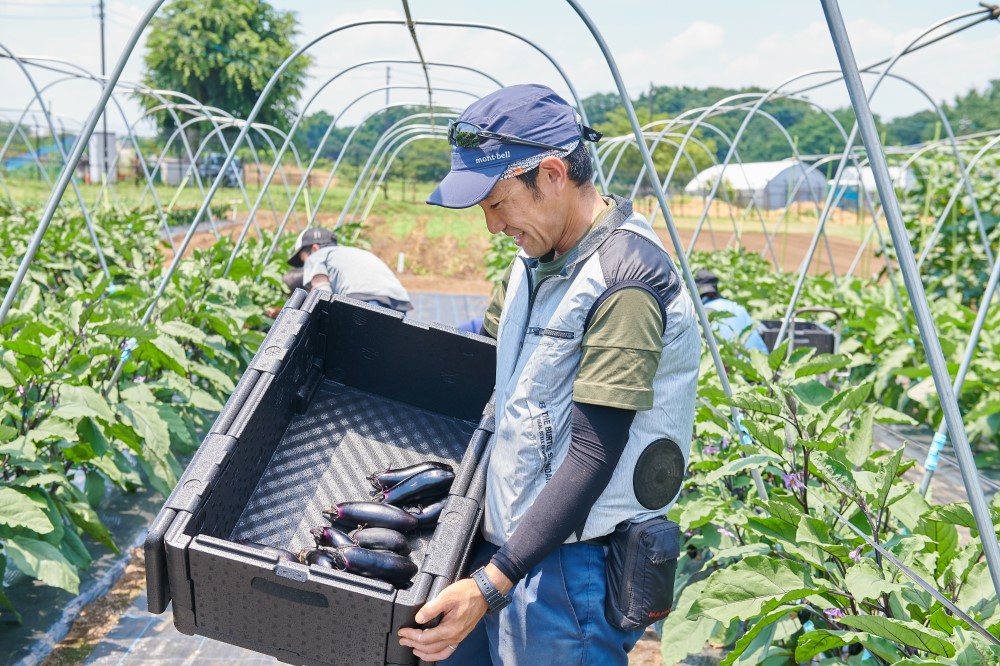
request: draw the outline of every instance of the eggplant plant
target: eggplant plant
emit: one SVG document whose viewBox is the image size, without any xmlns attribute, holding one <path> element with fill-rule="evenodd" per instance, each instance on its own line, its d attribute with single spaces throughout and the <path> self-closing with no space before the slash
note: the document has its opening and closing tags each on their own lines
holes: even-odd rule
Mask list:
<svg viewBox="0 0 1000 666">
<path fill-rule="evenodd" d="M 661 632 L 664 663 L 675 663 L 710 642 L 731 648 L 723 664 L 865 663 L 870 664 L 996 664 L 1000 651 L 871 545 L 879 545 L 996 636 L 1000 631 L 1000 612 L 968 504 L 931 505 L 904 475 L 914 463 L 903 458 L 902 450 L 881 450 L 874 445 L 873 424 L 911 422 L 908 416 L 873 400 L 874 381 L 852 382 L 849 373 L 866 358 L 864 353 L 816 355 L 812 349 L 797 349 L 787 358 L 787 342 L 768 355 L 753 350 L 747 355 L 728 342 L 722 345 L 735 393 L 727 399 L 713 373 L 703 371 L 690 471 L 679 503 L 669 512 L 687 536 L 679 565 L 681 593 Z M 752 468 L 761 471 L 768 497 L 758 497 L 750 478 Z M 728 407 L 742 410 L 741 428 L 736 438 L 728 420 Z M 992 504 L 995 525 L 1000 525 L 1000 501 Z"/>
<path fill-rule="evenodd" d="M 181 264 L 148 325 L 139 322 L 165 270 L 157 219 L 140 211 L 108 211 L 95 221 L 111 277 L 105 277 L 81 217 L 56 217 L 0 331 L 0 578 L 9 566 L 43 583 L 77 593 L 80 573 L 94 558 L 81 536 L 113 551 L 118 548 L 97 514 L 108 487 L 128 492 L 146 484 L 167 495 L 183 470 L 178 459 L 192 452 L 258 347 L 270 323 L 263 310 L 283 301 L 278 262 L 257 269 L 269 243 L 251 240 L 226 277 L 221 277 L 233 244 L 224 240 L 207 249 L 197 250 Z M 0 290 L 8 287 L 36 222 L 31 211 L 0 219 Z M 0 612 L 17 614 L 0 587 Z M 112 381 L 119 363 L 124 370 Z"/>
</svg>

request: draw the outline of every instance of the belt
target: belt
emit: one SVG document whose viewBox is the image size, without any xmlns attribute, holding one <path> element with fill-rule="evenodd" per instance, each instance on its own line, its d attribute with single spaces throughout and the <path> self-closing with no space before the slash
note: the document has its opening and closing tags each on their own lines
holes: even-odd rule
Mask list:
<svg viewBox="0 0 1000 666">
<path fill-rule="evenodd" d="M 584 544 L 604 546 L 610 545 L 610 534 L 605 535 L 585 540 L 578 541 L 577 543 Z"/>
</svg>

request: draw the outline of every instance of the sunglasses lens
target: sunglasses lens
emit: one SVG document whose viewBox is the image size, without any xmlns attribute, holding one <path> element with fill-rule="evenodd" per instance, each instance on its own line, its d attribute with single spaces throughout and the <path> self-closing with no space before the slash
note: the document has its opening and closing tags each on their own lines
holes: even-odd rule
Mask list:
<svg viewBox="0 0 1000 666">
<path fill-rule="evenodd" d="M 471 123 L 463 122 L 456 122 L 452 127 L 452 137 L 454 145 L 460 148 L 475 148 L 480 146 L 484 140 L 479 135 L 479 128 Z"/>
</svg>

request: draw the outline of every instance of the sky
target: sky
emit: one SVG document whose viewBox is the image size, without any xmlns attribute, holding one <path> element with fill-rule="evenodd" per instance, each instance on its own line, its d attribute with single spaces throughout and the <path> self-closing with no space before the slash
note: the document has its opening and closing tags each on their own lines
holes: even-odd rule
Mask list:
<svg viewBox="0 0 1000 666">
<path fill-rule="evenodd" d="M 806 70 L 837 69 L 837 61 L 819 0 L 717 0 L 708 3 L 683 0 L 580 0 L 610 47 L 631 97 L 654 85 L 771 87 Z M 592 93 L 616 91 L 614 81 L 594 39 L 568 3 L 552 0 L 461 1 L 409 0 L 414 19 L 479 23 L 502 27 L 532 40 L 558 62 L 582 99 Z M 100 33 L 95 0 L 0 0 L 0 52 L 64 59 L 97 73 L 100 69 Z M 418 25 L 417 36 L 427 61 L 474 67 L 504 83 L 543 82 L 570 99 L 570 91 L 560 74 L 539 51 L 511 36 L 481 29 Z M 987 21 L 902 59 L 893 71 L 915 81 L 934 101 L 947 101 L 1000 77 L 1000 21 Z M 842 0 L 841 7 L 858 63 L 864 65 L 890 56 L 939 20 L 980 8 L 974 0 Z M 320 40 L 310 51 L 314 57 L 304 101 L 346 66 L 377 59 L 416 60 L 416 48 L 402 24 L 352 27 Z M 300 22 L 299 46 L 352 22 L 404 19 L 401 0 L 271 0 L 277 8 L 295 12 Z M 308 110 L 325 109 L 350 126 L 385 103 L 386 63 L 359 67 L 323 88 Z M 436 65 L 430 69 L 437 103 L 462 108 L 497 85 L 479 73 Z M 93 82 L 56 82 L 42 94 L 65 128 L 78 127 L 90 113 L 100 91 Z M 106 49 L 108 71 L 114 67 L 132 30 L 150 6 L 149 0 L 107 0 Z M 931 107 L 924 96 L 902 82 L 886 81 L 871 102 L 874 111 L 889 119 Z M 0 59 L 0 118 L 16 118 L 33 97 L 32 89 L 15 63 Z M 423 74 L 418 64 L 389 64 L 390 90 L 390 103 L 426 102 Z M 807 93 L 817 102 L 831 108 L 850 104 L 842 82 Z M 143 36 L 125 66 L 123 79 L 137 81 L 142 77 Z M 57 81 L 58 76 L 31 67 L 39 87 Z M 132 123 L 140 115 L 135 103 L 123 95 L 120 101 Z M 112 132 L 125 127 L 117 112 L 108 118 Z M 138 132 L 149 135 L 152 126 L 139 122 Z M 374 90 L 345 110 L 351 101 Z"/>
</svg>

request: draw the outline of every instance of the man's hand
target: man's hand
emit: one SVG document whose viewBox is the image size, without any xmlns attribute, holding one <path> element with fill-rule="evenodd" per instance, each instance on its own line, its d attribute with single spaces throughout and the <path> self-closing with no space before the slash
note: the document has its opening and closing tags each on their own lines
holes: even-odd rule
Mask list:
<svg viewBox="0 0 1000 666">
<path fill-rule="evenodd" d="M 475 582 L 470 577 L 458 581 L 447 587 L 434 599 L 423 606 L 416 616 L 416 623 L 425 624 L 443 613 L 444 617 L 438 626 L 427 629 L 403 628 L 399 630 L 400 645 L 413 648 L 415 656 L 426 661 L 440 661 L 450 657 L 455 647 L 472 631 L 488 610 L 487 602 Z M 513 586 L 499 570 L 488 564 L 486 570 L 490 578 L 504 594 Z"/>
</svg>

